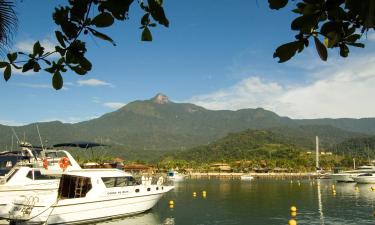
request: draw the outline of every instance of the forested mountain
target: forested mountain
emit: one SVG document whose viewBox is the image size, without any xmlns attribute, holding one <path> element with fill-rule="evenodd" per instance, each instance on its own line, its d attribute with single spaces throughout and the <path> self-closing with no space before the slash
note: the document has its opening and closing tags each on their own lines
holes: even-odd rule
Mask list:
<svg viewBox="0 0 375 225">
<path fill-rule="evenodd" d="M 152 99 L 141 101 L 134 101 L 119 109 L 95 119 L 73 124 L 67 124 L 56 121 L 52 122 L 38 123 L 43 140 L 48 140 L 49 144 L 60 142 L 80 140 L 94 141 L 109 144 L 120 153 L 125 151 L 135 153 L 140 152 L 185 150 L 194 147 L 210 143 L 231 133 L 243 131 L 247 129 L 268 129 L 277 134 L 282 134 L 295 137 L 299 145 L 310 148 L 314 145 L 315 135 L 321 136 L 322 146 L 330 146 L 351 137 L 365 136 L 361 133 L 372 134 L 375 130 L 371 128 L 371 124 L 375 123 L 375 119 L 343 119 L 333 120 L 329 119 L 307 120 L 294 120 L 287 117 L 280 117 L 275 113 L 261 108 L 253 109 L 243 109 L 235 111 L 225 110 L 209 110 L 193 104 L 185 103 L 173 103 L 165 95 L 159 94 Z M 35 144 L 40 143 L 35 124 L 30 124 L 25 126 L 13 127 L 21 140 L 25 136 L 26 140 Z M 10 146 L 12 134 L 11 127 L 0 125 L 0 147 L 3 149 Z"/>
</svg>

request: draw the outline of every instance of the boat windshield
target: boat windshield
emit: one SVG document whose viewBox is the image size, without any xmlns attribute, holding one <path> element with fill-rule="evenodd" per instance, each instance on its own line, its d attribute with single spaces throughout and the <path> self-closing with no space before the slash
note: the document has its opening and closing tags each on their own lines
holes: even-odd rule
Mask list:
<svg viewBox="0 0 375 225">
<path fill-rule="evenodd" d="M 22 156 L 14 154 L 11 154 L 7 155 L 1 155 L 0 158 L 0 176 L 3 176 L 9 172 L 17 163 L 18 162 L 23 161 L 21 160 L 27 159 L 23 156 Z"/>
</svg>

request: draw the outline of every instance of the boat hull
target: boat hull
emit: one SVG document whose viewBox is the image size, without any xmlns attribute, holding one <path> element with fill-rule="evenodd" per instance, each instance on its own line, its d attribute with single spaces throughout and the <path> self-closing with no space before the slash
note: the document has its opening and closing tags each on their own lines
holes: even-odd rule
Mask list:
<svg viewBox="0 0 375 225">
<path fill-rule="evenodd" d="M 116 197 L 110 198 L 106 197 L 89 199 L 88 198 L 74 199 L 66 199 L 57 201 L 57 203 L 48 205 L 51 201 L 44 206 L 42 205 L 37 205 L 33 209 L 33 211 L 28 219 L 23 220 L 16 220 L 18 224 L 47 224 L 51 225 L 64 224 L 76 224 L 97 222 L 100 221 L 137 214 L 150 210 L 166 192 L 174 187 L 164 187 L 164 191 L 162 191 L 145 195 Z"/>
<path fill-rule="evenodd" d="M 11 203 L 16 199 L 22 196 L 39 195 L 50 195 L 57 192 L 58 185 L 58 181 L 54 181 L 50 182 L 46 182 L 37 184 L 30 184 L 22 186 L 14 186 L 16 185 L 9 186 L 3 185 L 5 186 L 0 186 L 0 219 L 9 219 L 9 212 L 12 206 L 12 205 L 8 203 Z"/>
<path fill-rule="evenodd" d="M 353 178 L 354 177 L 358 175 L 352 174 L 340 173 L 342 174 L 334 174 L 330 175 L 330 178 L 335 181 L 338 182 L 355 182 Z"/>
<path fill-rule="evenodd" d="M 359 184 L 375 184 L 375 176 L 358 176 L 354 178 L 354 181 Z"/>
</svg>

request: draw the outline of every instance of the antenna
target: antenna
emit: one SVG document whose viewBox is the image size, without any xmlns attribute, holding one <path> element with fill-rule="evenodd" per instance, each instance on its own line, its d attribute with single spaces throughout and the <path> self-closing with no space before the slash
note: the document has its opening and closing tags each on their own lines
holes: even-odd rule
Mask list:
<svg viewBox="0 0 375 225">
<path fill-rule="evenodd" d="M 22 143 L 21 142 L 16 133 L 13 127 L 11 128 L 18 142 L 18 143 Z"/>
<path fill-rule="evenodd" d="M 41 137 L 38 125 L 37 123 L 36 126 L 39 137 L 42 149 L 42 152 L 41 152 L 43 159 L 45 157 L 44 150 L 43 142 Z"/>
</svg>

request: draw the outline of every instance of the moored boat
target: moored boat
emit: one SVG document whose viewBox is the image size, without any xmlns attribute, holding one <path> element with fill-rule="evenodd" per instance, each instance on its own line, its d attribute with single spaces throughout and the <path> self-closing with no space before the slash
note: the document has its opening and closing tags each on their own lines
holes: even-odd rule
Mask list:
<svg viewBox="0 0 375 225">
<path fill-rule="evenodd" d="M 375 173 L 364 173 L 362 174 L 357 175 L 359 176 L 353 177 L 353 179 L 354 181 L 359 184 L 375 184 Z"/>
<path fill-rule="evenodd" d="M 240 179 L 245 181 L 249 181 L 254 179 L 254 177 L 250 174 L 245 174 L 241 175 Z"/>
<path fill-rule="evenodd" d="M 356 177 L 361 174 L 366 173 L 370 173 L 375 172 L 375 166 L 361 166 L 357 168 L 359 169 L 353 170 L 345 171 L 331 174 L 330 177 L 333 180 L 337 182 L 355 182 L 354 179 Z"/>
<path fill-rule="evenodd" d="M 115 169 L 82 169 L 64 173 L 60 179 L 59 188 L 56 193 L 34 196 L 32 195 L 18 199 L 12 206 L 9 216 L 12 223 L 33 224 L 69 224 L 95 222 L 144 212 L 152 208 L 164 194 L 173 189 L 173 186 L 164 186 L 162 176 L 156 184 L 144 183 L 137 183 L 134 179 L 131 174 Z"/>
<path fill-rule="evenodd" d="M 178 172 L 174 170 L 170 170 L 169 172 L 168 170 L 167 177 L 167 178 L 173 181 L 181 181 L 185 179 L 185 175 Z"/>
</svg>

